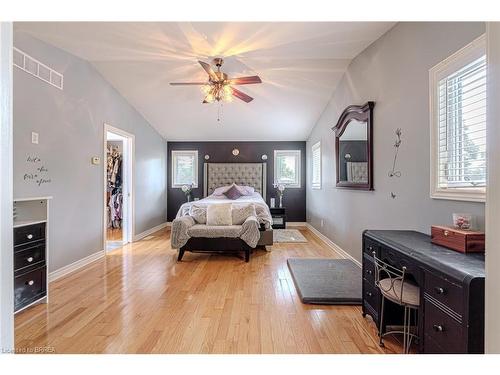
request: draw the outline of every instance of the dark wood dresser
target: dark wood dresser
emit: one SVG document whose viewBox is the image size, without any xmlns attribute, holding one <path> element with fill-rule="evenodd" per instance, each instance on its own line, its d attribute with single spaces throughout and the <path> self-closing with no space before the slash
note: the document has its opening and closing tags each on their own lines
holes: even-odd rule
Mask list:
<svg viewBox="0 0 500 375">
<path fill-rule="evenodd" d="M 363 315 L 370 315 L 379 327 L 381 296 L 375 285 L 375 270 L 373 258 L 373 251 L 382 260 L 399 268 L 406 266 L 409 277 L 420 286 L 420 307 L 418 311 L 419 351 L 423 353 L 484 353 L 484 299 L 485 269 L 483 254 L 463 254 L 431 243 L 431 236 L 415 231 L 377 230 L 368 230 L 363 233 L 363 281 L 362 285 L 363 301 L 362 307 Z M 384 325 L 395 326 L 402 324 L 403 313 L 400 307 L 388 302 L 384 315 Z"/>
</svg>

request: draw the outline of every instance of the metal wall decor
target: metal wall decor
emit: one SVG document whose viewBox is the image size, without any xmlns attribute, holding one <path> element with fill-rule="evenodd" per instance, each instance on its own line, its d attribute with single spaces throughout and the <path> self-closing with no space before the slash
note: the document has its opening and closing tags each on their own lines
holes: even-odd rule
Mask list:
<svg viewBox="0 0 500 375">
<path fill-rule="evenodd" d="M 402 142 L 401 137 L 402 132 L 401 128 L 397 128 L 395 132 L 396 136 L 396 140 L 394 144 L 395 152 L 393 162 L 392 170 L 388 173 L 389 177 L 401 177 L 401 171 L 397 171 L 396 169 L 396 165 L 399 148 Z"/>
</svg>

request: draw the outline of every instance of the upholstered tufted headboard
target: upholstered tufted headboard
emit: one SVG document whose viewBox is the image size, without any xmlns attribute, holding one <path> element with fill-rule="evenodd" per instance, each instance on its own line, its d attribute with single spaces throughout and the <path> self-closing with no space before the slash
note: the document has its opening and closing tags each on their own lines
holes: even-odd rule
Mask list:
<svg viewBox="0 0 500 375">
<path fill-rule="evenodd" d="M 266 163 L 204 163 L 204 195 L 205 197 L 212 194 L 214 190 L 218 187 L 229 185 L 233 183 L 246 186 L 251 186 L 266 199 L 266 177 L 267 173 L 266 168 Z"/>
</svg>

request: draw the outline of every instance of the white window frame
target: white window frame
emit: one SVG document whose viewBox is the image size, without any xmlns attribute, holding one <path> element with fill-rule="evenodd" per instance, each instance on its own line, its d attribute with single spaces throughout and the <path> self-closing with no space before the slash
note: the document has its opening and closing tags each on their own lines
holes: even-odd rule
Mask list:
<svg viewBox="0 0 500 375">
<path fill-rule="evenodd" d="M 486 187 L 456 188 L 445 188 L 439 187 L 439 113 L 437 92 L 439 82 L 442 78 L 447 76 L 460 69 L 474 60 L 486 54 L 486 37 L 483 35 L 478 38 L 429 70 L 430 113 L 430 149 L 431 153 L 430 158 L 431 165 L 430 172 L 430 197 L 436 199 L 442 199 L 477 202 L 485 202 L 486 196 Z"/>
<path fill-rule="evenodd" d="M 172 182 L 172 188 L 182 188 L 183 184 L 176 183 L 175 179 L 177 168 L 177 163 L 176 161 L 178 156 L 189 156 L 194 157 L 195 162 L 194 165 L 194 174 L 193 187 L 196 188 L 198 187 L 198 150 L 172 150 L 172 157 L 171 166 L 172 172 L 171 176 Z"/>
<path fill-rule="evenodd" d="M 287 188 L 301 188 L 301 150 L 274 150 L 274 184 L 283 184 Z M 277 166 L 278 166 L 277 159 L 280 156 L 291 156 L 295 157 L 296 163 L 296 181 L 292 183 L 284 183 L 277 181 L 277 177 L 278 173 Z"/>
<path fill-rule="evenodd" d="M 311 165 L 312 163 L 311 170 L 311 185 L 312 189 L 318 190 L 321 189 L 322 185 L 322 156 L 321 141 L 317 141 L 311 148 Z M 314 181 L 314 153 L 318 148 L 319 150 L 319 183 L 318 181 Z"/>
</svg>

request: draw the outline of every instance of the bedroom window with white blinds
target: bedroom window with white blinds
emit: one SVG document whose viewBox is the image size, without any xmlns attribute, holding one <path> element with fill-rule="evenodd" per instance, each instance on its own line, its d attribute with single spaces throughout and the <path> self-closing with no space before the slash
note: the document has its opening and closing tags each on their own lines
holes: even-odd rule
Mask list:
<svg viewBox="0 0 500 375">
<path fill-rule="evenodd" d="M 198 187 L 198 150 L 192 151 L 172 151 L 172 188 L 180 188 L 185 185 L 189 185 L 192 184 L 194 188 Z"/>
<path fill-rule="evenodd" d="M 484 201 L 486 184 L 486 97 L 487 69 L 484 38 L 479 38 L 435 67 L 430 71 L 431 75 L 432 139 L 432 176 L 431 197 L 438 198 L 478 201 Z"/>
<path fill-rule="evenodd" d="M 312 188 L 315 189 L 321 189 L 321 142 L 316 142 L 312 147 Z"/>
</svg>

